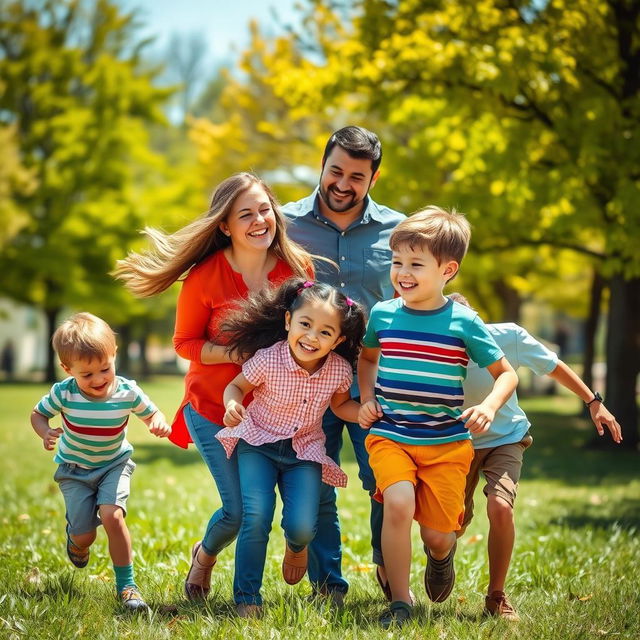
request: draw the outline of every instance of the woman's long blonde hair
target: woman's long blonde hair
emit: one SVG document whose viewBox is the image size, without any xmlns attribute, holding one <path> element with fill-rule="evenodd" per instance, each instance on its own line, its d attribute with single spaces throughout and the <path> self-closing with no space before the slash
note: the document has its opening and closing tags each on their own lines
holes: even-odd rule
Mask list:
<svg viewBox="0 0 640 640">
<path fill-rule="evenodd" d="M 276 198 L 268 186 L 254 174 L 243 172 L 231 176 L 218 185 L 214 193 L 207 213 L 172 234 L 167 234 L 157 229 L 147 227 L 142 231 L 151 241 L 154 247 L 140 253 L 130 252 L 126 258 L 118 261 L 112 275 L 123 281 L 128 289 L 137 297 L 149 297 L 162 292 L 184 275 L 187 270 L 213 253 L 231 245 L 231 239 L 220 230 L 220 224 L 226 220 L 237 198 L 256 183 L 265 190 L 275 215 L 276 224 L 275 237 L 270 249 L 291 267 L 294 275 L 306 278 L 312 265 L 311 255 L 286 235 L 286 222 Z"/>
</svg>

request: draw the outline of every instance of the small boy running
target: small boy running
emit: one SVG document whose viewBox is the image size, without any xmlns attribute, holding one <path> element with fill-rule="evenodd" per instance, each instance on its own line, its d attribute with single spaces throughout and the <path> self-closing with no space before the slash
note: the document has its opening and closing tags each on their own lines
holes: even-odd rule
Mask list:
<svg viewBox="0 0 640 640">
<path fill-rule="evenodd" d="M 515 538 L 514 505 L 525 451 L 534 441 L 529 432 L 530 422 L 518 403 L 515 391 L 503 407 L 499 409 L 489 430 L 473 435 L 474 457 L 466 482 L 465 511 L 462 527 L 456 534 L 462 536 L 473 516 L 473 496 L 482 471 L 486 481 L 483 491 L 487 499 L 487 512 L 489 520 L 488 553 L 489 557 L 489 582 L 484 609 L 485 615 L 492 615 L 516 622 L 520 618 L 504 591 Z M 602 436 L 606 425 L 614 442 L 619 443 L 622 439 L 620 426 L 613 415 L 606 409 L 599 393 L 591 391 L 576 373 L 554 353 L 533 337 L 523 328 L 513 323 L 487 324 L 488 329 L 514 368 L 527 367 L 538 376 L 547 375 L 577 395 L 586 404 L 598 433 Z M 464 384 L 465 404 L 472 404 L 487 394 L 493 382 L 486 372 L 470 364 Z M 460 293 L 451 293 L 448 298 L 469 308 L 467 300 Z"/>
<path fill-rule="evenodd" d="M 134 413 L 148 426 L 151 433 L 159 437 L 167 437 L 171 430 L 164 416 L 135 383 L 115 374 L 116 341 L 112 329 L 101 319 L 89 313 L 78 313 L 63 323 L 54 333 L 53 345 L 62 367 L 69 377 L 55 384 L 36 406 L 31 415 L 32 428 L 42 438 L 45 450 L 53 450 L 58 440 L 59 444 L 54 460 L 59 465 L 54 477 L 65 499 L 67 527 L 66 555 L 77 568 L 84 568 L 89 561 L 90 547 L 96 538 L 97 526 L 103 524 L 109 540 L 109 549 L 114 568 L 117 592 L 124 607 L 132 611 L 142 611 L 148 608 L 140 594 L 134 579 L 131 540 L 125 521 L 127 499 L 129 495 L 130 481 L 135 465 L 130 458 L 133 448 L 126 438 L 126 427 L 130 413 Z M 59 413 L 62 419 L 62 428 L 51 428 L 48 421 Z"/>
<path fill-rule="evenodd" d="M 418 520 L 427 557 L 424 581 L 428 597 L 435 602 L 443 602 L 451 592 L 455 581 L 454 562 L 456 535 L 463 518 L 465 480 L 473 455 L 470 433 L 488 430 L 495 414 L 517 386 L 517 376 L 476 313 L 443 297 L 443 287 L 455 276 L 468 247 L 471 232 L 465 216 L 431 206 L 400 223 L 389 238 L 392 251 L 391 281 L 400 297 L 376 304 L 371 312 L 358 369 L 362 407 L 359 414 L 360 425 L 371 430 L 365 442 L 384 507 L 382 547 L 386 573 L 392 597 L 390 608 L 380 618 L 381 625 L 401 624 L 411 617 L 413 603 L 409 589 L 411 554 L 411 520 Z M 463 384 L 469 359 L 488 369 L 495 380 L 493 389 L 481 403 L 462 412 Z"/>
</svg>

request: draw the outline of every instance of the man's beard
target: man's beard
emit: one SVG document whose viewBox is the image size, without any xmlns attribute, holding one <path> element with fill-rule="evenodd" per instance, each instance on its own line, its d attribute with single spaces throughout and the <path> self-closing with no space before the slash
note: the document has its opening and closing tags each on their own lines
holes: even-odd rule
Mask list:
<svg viewBox="0 0 640 640">
<path fill-rule="evenodd" d="M 360 202 L 356 198 L 356 194 L 350 191 L 351 197 L 344 200 L 339 204 L 331 201 L 331 198 L 333 194 L 331 188 L 326 191 L 321 185 L 318 189 L 323 200 L 330 210 L 336 213 L 342 213 L 348 211 Z"/>
</svg>

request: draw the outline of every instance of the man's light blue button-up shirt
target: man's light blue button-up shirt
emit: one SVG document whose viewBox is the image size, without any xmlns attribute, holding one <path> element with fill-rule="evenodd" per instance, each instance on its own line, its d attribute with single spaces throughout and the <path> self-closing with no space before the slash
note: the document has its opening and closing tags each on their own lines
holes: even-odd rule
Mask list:
<svg viewBox="0 0 640 640">
<path fill-rule="evenodd" d="M 389 276 L 391 257 L 389 239 L 392 229 L 406 217 L 397 211 L 378 204 L 367 196 L 364 202 L 363 214 L 344 231 L 321 214 L 317 200 L 319 196 L 317 189 L 311 195 L 298 201 L 285 204 L 282 209 L 289 222 L 288 235 L 311 253 L 328 258 L 338 265 L 339 269 L 322 261 L 315 261 L 316 276 L 319 281 L 333 285 L 347 295 L 363 304 L 368 312 L 375 303 L 393 297 L 394 293 Z"/>
</svg>

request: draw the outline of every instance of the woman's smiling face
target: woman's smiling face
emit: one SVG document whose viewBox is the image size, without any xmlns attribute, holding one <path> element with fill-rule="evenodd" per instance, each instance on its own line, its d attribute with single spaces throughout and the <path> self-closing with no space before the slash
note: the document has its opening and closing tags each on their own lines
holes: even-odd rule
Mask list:
<svg viewBox="0 0 640 640">
<path fill-rule="evenodd" d="M 276 231 L 276 216 L 269 198 L 267 194 L 259 184 L 254 184 L 237 198 L 229 215 L 220 225 L 221 230 L 230 237 L 234 249 L 246 249 L 254 251 L 265 251 L 269 249 L 274 240 Z"/>
</svg>

